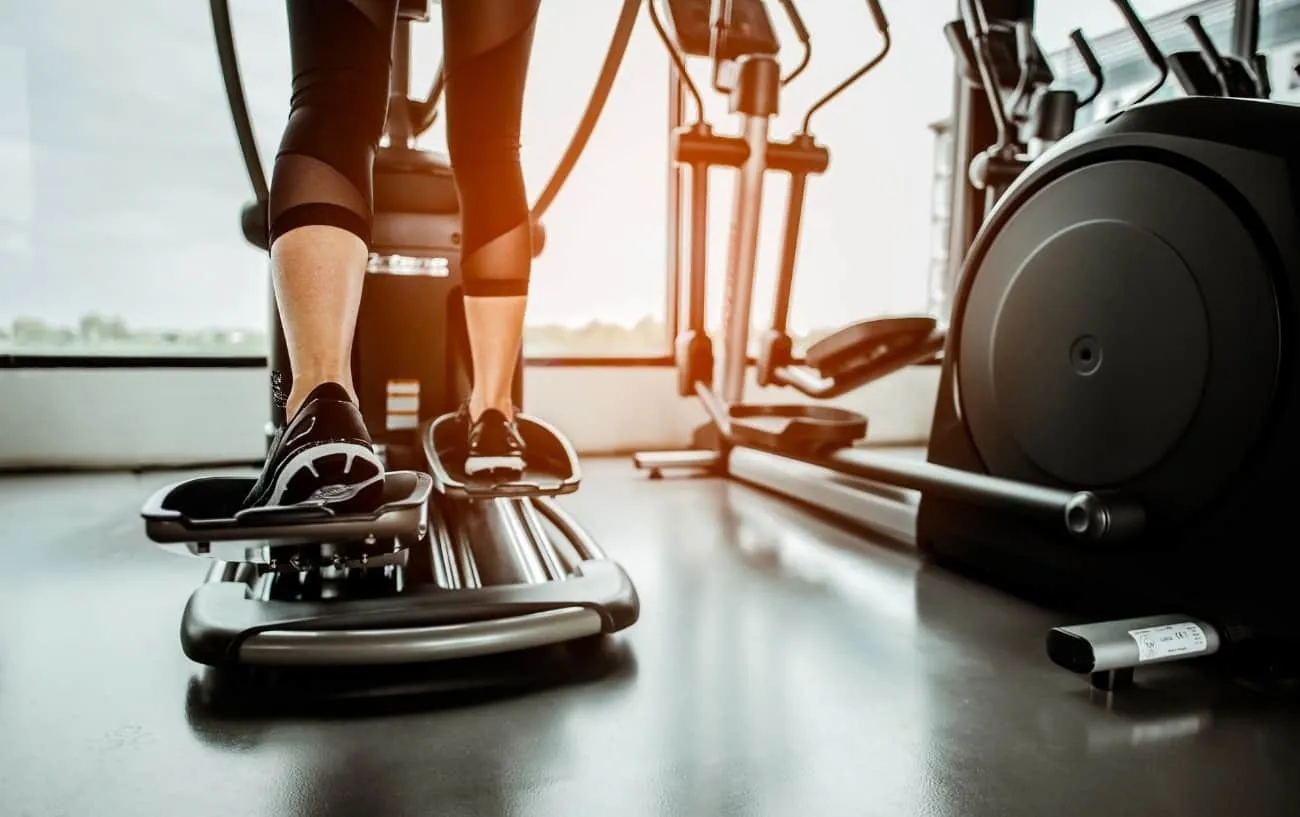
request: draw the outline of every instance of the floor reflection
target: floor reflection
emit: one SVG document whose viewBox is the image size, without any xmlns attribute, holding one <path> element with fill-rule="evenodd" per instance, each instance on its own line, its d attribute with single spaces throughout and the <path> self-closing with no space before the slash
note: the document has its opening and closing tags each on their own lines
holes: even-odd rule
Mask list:
<svg viewBox="0 0 1300 817">
<path fill-rule="evenodd" d="M 817 815 L 1070 817 L 1106 813 L 1188 817 L 1237 813 L 1261 817 L 1300 813 L 1296 710 L 1175 665 L 1145 674 L 1141 694 L 1101 697 L 1046 659 L 1045 632 L 1069 620 L 919 562 L 908 552 L 870 546 L 858 534 L 745 487 L 715 480 L 647 481 L 624 463 L 592 463 L 581 491 L 563 501 L 634 577 L 643 604 L 641 621 L 575 666 L 551 655 L 531 665 L 479 666 L 485 686 L 454 696 L 438 684 L 465 681 L 453 673 L 238 677 L 197 670 L 180 652 L 177 629 L 183 604 L 204 571 L 200 563 L 160 552 L 142 540 L 136 509 L 152 478 L 74 479 L 68 484 L 86 495 L 71 515 L 55 480 L 0 492 L 0 516 L 10 521 L 0 551 L 13 557 L 0 577 L 0 736 L 0 814 L 265 815 L 571 815 L 583 812 L 624 816 Z M 526 684 L 498 684 L 528 668 Z M 25 511 L 43 507 L 43 522 Z"/>
</svg>

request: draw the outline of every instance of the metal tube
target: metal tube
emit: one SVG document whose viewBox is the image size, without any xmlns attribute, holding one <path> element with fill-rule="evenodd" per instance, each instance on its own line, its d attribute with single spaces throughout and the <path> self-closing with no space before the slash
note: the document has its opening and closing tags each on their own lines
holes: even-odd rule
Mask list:
<svg viewBox="0 0 1300 817">
<path fill-rule="evenodd" d="M 506 618 L 438 626 L 384 630 L 273 630 L 256 633 L 241 644 L 238 658 L 243 663 L 257 665 L 300 666 L 325 665 L 333 666 L 410 664 L 418 662 L 458 659 L 516 651 L 598 635 L 604 629 L 601 615 L 594 610 L 582 607 L 567 607 Z"/>
<path fill-rule="evenodd" d="M 510 500 L 495 499 L 484 501 L 466 501 L 456 504 L 463 540 L 471 544 L 480 575 L 486 585 L 547 582 L 548 577 L 528 530 L 520 519 L 516 507 Z"/>
<path fill-rule="evenodd" d="M 1234 0 L 1233 28 L 1232 35 L 1233 46 L 1232 53 L 1236 56 L 1250 61 L 1258 51 L 1259 45 L 1260 0 Z"/>
<path fill-rule="evenodd" d="M 689 263 L 688 328 L 701 336 L 706 333 L 708 226 L 709 167 L 702 163 L 693 163 L 691 169 L 690 258 Z"/>
<path fill-rule="evenodd" d="M 430 536 L 430 555 L 434 579 L 438 586 L 447 589 L 460 589 L 464 586 L 456 556 L 451 534 L 441 516 L 431 525 Z"/>
<path fill-rule="evenodd" d="M 400 147 L 410 147 L 413 135 L 409 100 L 411 41 L 409 21 L 399 19 L 394 34 L 390 76 L 390 95 L 387 120 L 385 129 L 390 139 L 390 144 Z"/>
<path fill-rule="evenodd" d="M 764 177 L 767 166 L 767 152 L 770 121 L 766 116 L 745 116 L 744 121 L 744 139 L 748 148 L 748 156 L 737 176 L 723 320 L 724 343 L 721 379 L 723 401 L 729 404 L 742 403 L 746 376 L 751 311 L 759 233 Z"/>
<path fill-rule="evenodd" d="M 603 550 L 591 535 L 565 510 L 551 497 L 540 497 L 534 501 L 537 508 L 564 536 L 579 552 L 584 560 L 590 561 L 607 559 Z"/>
<path fill-rule="evenodd" d="M 675 65 L 669 64 L 668 123 L 668 178 L 666 232 L 666 266 L 667 282 L 665 323 L 667 338 L 670 346 L 679 332 L 681 305 L 681 240 L 683 169 L 676 160 L 673 134 L 681 124 L 684 114 L 684 106 L 682 82 Z"/>
<path fill-rule="evenodd" d="M 776 294 L 773 307 L 772 330 L 783 334 L 787 331 L 788 319 L 793 284 L 804 201 L 806 192 L 807 173 L 793 173 L 790 179 L 787 201 L 786 217 L 782 243 Z"/>
<path fill-rule="evenodd" d="M 528 531 L 536 547 L 536 552 L 550 581 L 560 581 L 568 577 L 563 560 L 552 545 L 540 517 L 530 501 L 526 499 L 513 499 L 520 519 Z"/>
</svg>

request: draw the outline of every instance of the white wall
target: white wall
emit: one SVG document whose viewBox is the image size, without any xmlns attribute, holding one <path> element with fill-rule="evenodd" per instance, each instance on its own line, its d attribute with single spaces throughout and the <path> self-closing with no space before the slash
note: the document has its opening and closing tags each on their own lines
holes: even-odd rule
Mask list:
<svg viewBox="0 0 1300 817">
<path fill-rule="evenodd" d="M 267 416 L 267 372 L 263 369 L 0 369 L 0 468 L 125 468 L 253 461 L 262 457 Z M 666 367 L 608 368 L 537 367 L 527 371 L 525 385 L 528 411 L 559 425 L 584 455 L 684 447 L 705 415 L 695 400 L 676 397 L 675 371 Z M 882 443 L 918 443 L 927 438 L 939 367 L 921 367 L 899 372 L 832 403 L 865 412 L 870 419 L 869 439 Z M 749 397 L 756 402 L 798 401 L 796 394 L 756 389 Z"/>
</svg>

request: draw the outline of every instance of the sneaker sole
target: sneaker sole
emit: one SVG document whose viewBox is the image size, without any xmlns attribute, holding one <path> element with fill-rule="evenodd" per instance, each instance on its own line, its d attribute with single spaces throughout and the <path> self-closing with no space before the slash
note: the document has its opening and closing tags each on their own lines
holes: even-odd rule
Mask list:
<svg viewBox="0 0 1300 817">
<path fill-rule="evenodd" d="M 352 442 L 323 442 L 304 449 L 287 458 L 279 468 L 267 505 L 286 505 L 286 496 L 293 497 L 289 504 L 311 501 L 323 501 L 326 506 L 337 509 L 348 506 L 360 507 L 368 503 L 375 503 L 382 494 L 385 470 L 377 454 L 366 446 Z"/>
</svg>

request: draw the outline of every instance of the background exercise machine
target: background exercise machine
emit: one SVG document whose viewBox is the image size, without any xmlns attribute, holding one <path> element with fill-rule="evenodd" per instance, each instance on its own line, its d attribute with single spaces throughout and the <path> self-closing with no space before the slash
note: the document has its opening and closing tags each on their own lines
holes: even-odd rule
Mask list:
<svg viewBox="0 0 1300 817">
<path fill-rule="evenodd" d="M 1062 607 L 1130 618 L 1106 624 L 1059 628 L 1048 637 L 1049 656 L 1107 688 L 1131 679 L 1135 666 L 1223 652 L 1237 657 L 1294 655 L 1296 608 L 1286 580 L 1268 567 L 1281 554 L 1273 531 L 1285 521 L 1287 471 L 1297 446 L 1293 291 L 1300 266 L 1294 180 L 1300 155 L 1284 135 L 1300 125 L 1300 112 L 1290 106 L 1227 98 L 1190 97 L 1130 107 L 1058 144 L 1013 183 L 972 244 L 960 278 L 927 457 L 930 465 L 1039 488 L 1084 490 L 1109 505 L 1107 536 L 1083 535 L 1074 523 L 1082 508 L 1066 509 L 1061 526 L 1016 507 L 922 489 L 916 536 L 922 550 L 939 562 Z M 1115 0 L 1150 55 L 1150 38 L 1126 1 Z M 971 14 L 971 37 L 981 37 L 980 14 Z"/>
<path fill-rule="evenodd" d="M 808 348 L 803 366 L 795 363 L 786 325 L 807 176 L 826 170 L 830 153 L 811 135 L 812 116 L 882 61 L 891 47 L 888 21 L 878 1 L 867 2 L 883 44 L 878 54 L 810 107 L 799 133 L 788 141 L 771 141 L 768 130 L 783 85 L 798 74 L 798 68 L 783 80 L 776 55 L 779 51 L 765 4 L 758 0 L 714 5 L 711 21 L 709 3 L 680 1 L 670 4 L 675 38 L 651 15 L 677 69 L 677 81 L 696 101 L 697 121 L 672 130 L 673 160 L 690 170 L 690 220 L 689 285 L 685 288 L 687 328 L 676 341 L 679 394 L 699 397 L 710 419 L 696 436 L 697 451 L 637 453 L 635 463 L 655 477 L 668 468 L 700 468 L 733 475 L 751 451 L 804 461 L 850 475 L 873 478 L 883 466 L 898 479 L 898 468 L 911 469 L 908 461 L 852 447 L 866 435 L 867 418 L 854 411 L 810 403 L 779 405 L 744 403 L 743 396 L 748 360 L 750 310 L 764 175 L 769 169 L 787 172 L 791 178 L 773 320 L 757 355 L 756 378 L 759 385 L 788 385 L 814 398 L 835 397 L 906 366 L 934 357 L 947 333 L 933 317 L 918 316 L 869 320 L 853 324 Z M 1004 59 L 982 75 L 973 62 L 968 77 L 997 76 L 1001 93 L 1016 91 L 1017 109 L 1002 116 L 995 160 L 984 164 L 1008 179 L 1028 164 L 1026 142 L 1056 141 L 1073 127 L 1073 115 L 1063 124 L 1060 111 L 1075 111 L 1081 103 L 1072 91 L 1048 90 L 1054 79 L 1027 29 L 1000 22 L 993 42 Z M 714 390 L 714 348 L 705 328 L 708 169 L 719 165 L 737 168 L 731 243 L 727 265 L 719 389 Z M 711 57 L 714 77 L 730 77 L 730 108 L 743 119 L 743 137 L 718 135 L 704 121 L 698 91 L 686 73 L 685 58 L 691 55 Z M 949 26 L 949 40 L 958 54 L 991 51 L 988 37 L 973 41 Z M 781 2 L 801 40 L 808 34 L 793 2 Z M 744 53 L 726 32 L 744 30 Z M 1082 54 L 1091 53 L 1080 34 L 1074 39 Z M 887 501 L 880 507 L 889 517 L 897 516 Z"/>
<path fill-rule="evenodd" d="M 773 409 L 729 402 L 697 380 L 689 384 L 705 405 L 724 442 L 700 460 L 888 535 L 915 542 L 931 560 L 1062 609 L 1127 619 L 1113 626 L 1069 628 L 1052 634 L 1050 654 L 1059 663 L 1105 684 L 1124 679 L 1132 666 L 1212 653 L 1294 655 L 1297 611 L 1288 573 L 1280 567 L 1292 464 L 1300 442 L 1300 392 L 1296 387 L 1295 294 L 1300 288 L 1300 222 L 1295 209 L 1300 153 L 1288 135 L 1300 131 L 1300 108 L 1253 99 L 1202 95 L 1141 104 L 1165 79 L 1166 64 L 1128 2 L 1113 0 L 1161 76 L 1123 110 L 1057 141 L 1012 180 L 964 249 L 927 451 L 919 458 L 857 448 L 830 448 L 828 439 L 790 435 L 774 444 L 751 435 L 751 417 Z M 1018 0 L 966 0 L 962 24 L 981 78 L 994 76 L 988 46 L 994 25 L 1032 31 L 1032 5 Z M 979 87 L 960 95 L 957 167 L 1002 138 L 1000 96 Z M 962 218 L 987 207 L 986 192 L 961 179 Z M 741 180 L 736 213 L 755 207 L 757 185 Z M 757 220 L 750 213 L 733 225 L 743 245 Z M 641 456 L 642 468 L 668 467 L 680 461 Z M 798 425 L 768 423 L 769 439 Z M 727 341 L 744 333 L 728 322 Z"/>
<path fill-rule="evenodd" d="M 1255 99 L 1268 99 L 1271 95 L 1271 85 L 1268 73 L 1266 56 L 1260 53 L 1253 53 L 1248 56 L 1222 54 L 1209 35 L 1198 15 L 1189 15 L 1184 21 L 1197 45 L 1196 51 L 1175 51 L 1166 57 L 1171 72 L 1184 94 L 1191 96 L 1224 96 Z"/>
<path fill-rule="evenodd" d="M 429 19 L 429 3 L 402 2 L 394 43 L 392 91 L 385 143 L 376 156 L 374 237 L 354 346 L 353 364 L 363 416 L 388 465 L 383 505 L 372 515 L 339 515 L 311 504 L 239 510 L 253 477 L 208 477 L 188 480 L 158 491 L 143 508 L 148 536 L 178 552 L 214 560 L 206 582 L 192 594 L 182 620 L 181 645 L 191 660 L 210 665 L 299 665 L 402 664 L 494 654 L 612 633 L 636 622 L 639 602 L 630 578 L 554 500 L 579 488 L 580 474 L 575 453 L 558 429 L 522 414 L 519 422 L 529 448 L 529 470 L 516 482 L 501 484 L 465 478 L 437 419 L 458 407 L 470 385 L 469 353 L 460 298 L 459 205 L 452 172 L 444 157 L 415 147 L 415 138 L 434 122 L 440 79 L 426 101 L 408 100 L 411 24 Z M 228 96 L 256 199 L 242 213 L 245 238 L 265 251 L 267 188 L 242 92 L 226 0 L 211 0 L 212 17 Z M 625 0 L 596 89 L 579 128 L 532 214 L 535 225 L 571 170 L 594 126 L 626 48 L 639 8 L 638 0 Z M 273 306 L 272 390 L 287 393 L 291 379 L 276 310 Z M 272 425 L 283 426 L 286 417 L 273 398 Z M 522 405 L 522 367 L 515 377 L 517 404 Z"/>
<path fill-rule="evenodd" d="M 787 385 L 819 401 L 839 396 L 909 365 L 934 361 L 947 333 L 933 316 L 902 316 L 858 321 L 809 346 L 802 361 L 796 360 L 787 324 L 808 175 L 826 170 L 830 152 L 810 132 L 813 116 L 881 62 L 891 49 L 888 22 L 878 2 L 867 4 L 884 45 L 879 53 L 811 106 L 798 132 L 787 141 L 771 141 L 767 127 L 778 106 L 781 89 L 796 77 L 812 56 L 808 32 L 792 0 L 780 3 L 805 49 L 799 66 L 783 78 L 777 59 L 780 50 L 766 6 L 761 0 L 720 4 L 679 0 L 670 4 L 672 38 L 655 16 L 656 27 L 678 68 L 673 90 L 679 95 L 684 87 L 696 101 L 697 120 L 686 127 L 670 121 L 674 162 L 690 173 L 689 285 L 672 289 L 684 295 L 687 326 L 676 342 L 679 394 L 700 397 L 711 419 L 696 439 L 697 451 L 639 453 L 634 461 L 655 476 L 669 468 L 703 468 L 725 472 L 730 451 L 736 446 L 822 459 L 863 439 L 868 419 L 855 412 L 819 404 L 748 404 L 742 401 L 748 363 L 750 311 L 764 176 L 771 169 L 789 174 L 790 182 L 772 318 L 756 354 L 755 379 L 758 386 Z M 997 21 L 990 36 L 973 45 L 958 22 L 945 30 L 968 82 L 993 81 L 1000 115 L 998 142 L 971 161 L 971 179 L 988 192 L 987 208 L 1040 151 L 1072 131 L 1077 109 L 1094 99 L 1104 79 L 1081 32 L 1072 38 L 1087 64 L 1094 67 L 1094 91 L 1081 101 L 1074 91 L 1049 88 L 1055 79 L 1029 29 Z M 737 168 L 732 244 L 728 257 L 719 390 L 714 391 L 714 346 L 705 329 L 708 170 L 716 165 Z M 691 56 L 710 58 L 714 86 L 730 95 L 731 110 L 744 118 L 743 137 L 718 135 L 704 122 L 699 92 L 686 72 L 685 59 Z M 972 55 L 976 47 L 999 57 L 986 76 Z M 681 207 L 673 207 L 670 241 L 682 234 Z M 681 269 L 672 269 L 669 276 L 679 281 Z"/>
</svg>

